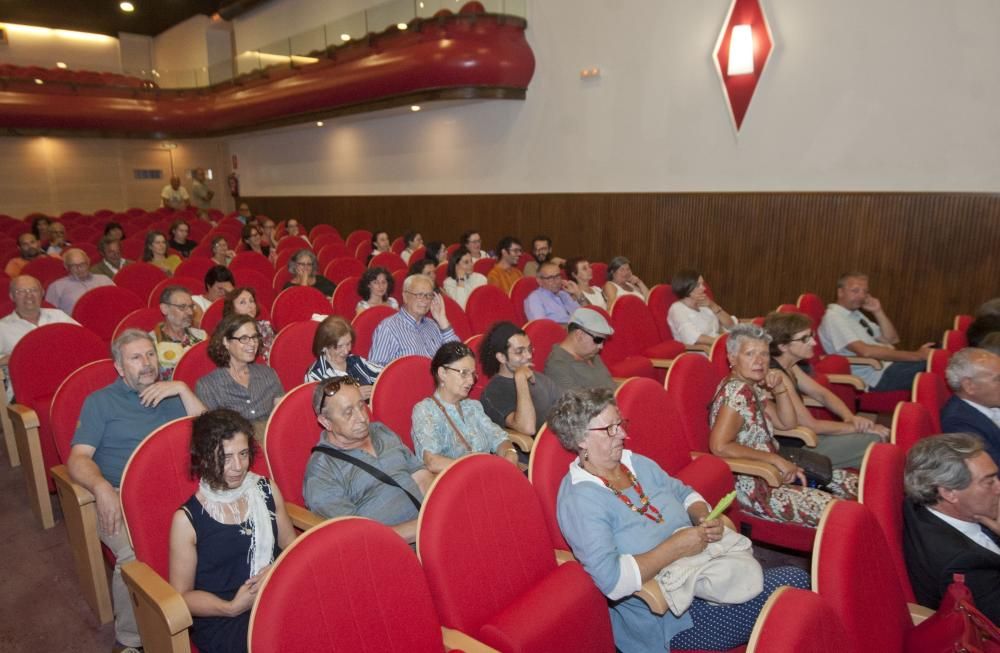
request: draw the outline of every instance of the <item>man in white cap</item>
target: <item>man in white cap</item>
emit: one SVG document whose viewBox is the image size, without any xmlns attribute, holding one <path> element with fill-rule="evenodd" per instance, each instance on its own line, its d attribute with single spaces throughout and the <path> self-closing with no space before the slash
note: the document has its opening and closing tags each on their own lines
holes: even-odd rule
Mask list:
<svg viewBox="0 0 1000 653">
<path fill-rule="evenodd" d="M 581 308 L 574 311 L 567 326 L 568 335 L 559 345 L 553 347 L 545 365 L 545 373 L 562 391 L 584 388 L 604 388 L 615 389 L 616 385 L 609 371 L 599 356 L 605 340 L 615 332 L 602 315 L 596 311 L 586 308 Z"/>
</svg>

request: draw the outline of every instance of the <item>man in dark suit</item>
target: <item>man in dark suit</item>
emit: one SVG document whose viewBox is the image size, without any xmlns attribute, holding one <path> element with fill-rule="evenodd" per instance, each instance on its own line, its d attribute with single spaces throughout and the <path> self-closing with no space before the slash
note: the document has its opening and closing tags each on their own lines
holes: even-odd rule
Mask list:
<svg viewBox="0 0 1000 653">
<path fill-rule="evenodd" d="M 1000 356 L 983 349 L 967 348 L 958 352 L 950 359 L 946 374 L 947 380 L 954 394 L 941 410 L 942 431 L 948 433 L 966 432 L 976 434 L 983 438 L 986 449 L 995 462 L 1000 461 Z"/>
<path fill-rule="evenodd" d="M 957 433 L 924 438 L 912 448 L 907 457 L 904 480 L 907 499 L 904 503 L 903 512 L 905 526 L 903 542 L 908 574 L 918 603 L 936 610 L 954 573 L 962 573 L 973 595 L 976 606 L 995 623 L 1000 623 L 1000 505 L 1000 483 L 997 466 L 983 448 L 983 442 L 974 434 Z"/>
</svg>

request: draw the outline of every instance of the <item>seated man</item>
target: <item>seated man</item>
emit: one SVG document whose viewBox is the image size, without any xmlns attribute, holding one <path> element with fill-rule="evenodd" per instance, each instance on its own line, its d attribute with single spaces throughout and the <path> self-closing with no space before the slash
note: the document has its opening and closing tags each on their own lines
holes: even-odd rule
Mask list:
<svg viewBox="0 0 1000 653">
<path fill-rule="evenodd" d="M 531 255 L 532 259 L 527 262 L 523 270 L 524 276 L 537 276 L 538 269 L 543 263 L 550 262 L 554 263 L 558 266 L 563 266 L 566 260 L 552 255 L 552 241 L 548 236 L 540 235 L 535 237 L 532 241 Z"/>
<path fill-rule="evenodd" d="M 515 238 L 508 236 L 501 239 L 497 247 L 497 262 L 489 272 L 487 276 L 487 282 L 501 289 L 504 293 L 509 295 L 511 289 L 515 282 L 523 276 L 522 271 L 516 267 L 523 250 L 520 242 Z"/>
<path fill-rule="evenodd" d="M 316 387 L 313 397 L 313 408 L 323 429 L 318 445 L 314 448 L 305 471 L 303 494 L 307 507 L 314 512 L 328 518 L 343 516 L 362 516 L 390 526 L 409 543 L 415 542 L 420 504 L 434 477 L 392 431 L 379 422 L 370 423 L 367 407 L 355 381 L 349 377 L 340 377 L 322 382 Z"/>
<path fill-rule="evenodd" d="M 414 355 L 432 357 L 443 343 L 458 339 L 446 315 L 444 302 L 440 295 L 434 292 L 433 281 L 421 274 L 407 276 L 403 285 L 403 305 L 397 313 L 384 319 L 375 329 L 368 359 L 379 366 L 384 366 L 401 356 Z"/>
<path fill-rule="evenodd" d="M 487 415 L 498 425 L 533 437 L 546 421 L 550 410 L 562 393 L 559 387 L 545 375 L 532 369 L 533 350 L 530 340 L 523 330 L 509 322 L 498 322 L 485 334 L 480 352 L 480 356 L 483 372 L 491 378 L 482 394 L 480 400 Z"/>
<path fill-rule="evenodd" d="M 38 239 L 32 232 L 27 232 L 19 235 L 17 239 L 17 244 L 19 252 L 19 256 L 10 259 L 5 267 L 5 273 L 12 278 L 17 277 L 29 262 L 39 257 L 45 255 L 40 248 Z"/>
<path fill-rule="evenodd" d="M 206 272 L 204 279 L 205 293 L 201 295 L 195 295 L 192 299 L 198 306 L 202 312 L 207 311 L 210 305 L 216 301 L 223 299 L 227 293 L 234 289 L 235 279 L 232 272 L 226 266 L 215 265 Z"/>
<path fill-rule="evenodd" d="M 976 607 L 995 623 L 1000 623 L 1000 524 L 997 517 L 1000 504 L 1000 482 L 997 477 L 998 467 L 983 448 L 981 440 L 974 435 L 959 433 L 929 437 L 918 442 L 908 453 L 905 470 L 904 485 L 908 500 L 904 501 L 903 512 L 905 526 L 903 542 L 908 574 L 918 603 L 936 610 L 955 572 L 964 574 L 966 584 L 972 592 Z"/>
<path fill-rule="evenodd" d="M 88 396 L 83 405 L 67 463 L 70 478 L 94 494 L 98 517 L 98 532 L 102 541 L 115 554 L 116 562 L 112 580 L 112 594 L 115 619 L 116 649 L 142 646 L 126 585 L 121 576 L 121 566 L 135 559 L 123 521 L 118 491 L 124 467 L 135 448 L 153 430 L 174 419 L 202 413 L 205 408 L 189 387 L 181 382 L 159 382 L 156 351 L 149 335 L 137 329 L 127 329 L 113 342 L 111 352 L 120 379 Z"/>
<path fill-rule="evenodd" d="M 61 257 L 71 245 L 66 239 L 66 232 L 65 227 L 62 223 L 55 221 L 51 221 L 48 230 L 48 245 L 46 249 L 46 253 L 52 256 Z"/>
<path fill-rule="evenodd" d="M 941 410 L 941 430 L 946 433 L 966 432 L 978 435 L 983 439 L 985 448 L 995 462 L 1000 461 L 1000 356 L 987 350 L 969 347 L 958 352 L 950 359 L 946 372 L 947 381 L 954 393 Z"/>
<path fill-rule="evenodd" d="M 116 274 L 129 262 L 122 257 L 120 239 L 109 236 L 105 236 L 98 242 L 98 249 L 102 257 L 101 261 L 91 267 L 91 272 L 95 274 L 102 275 L 113 279 Z"/>
<path fill-rule="evenodd" d="M 537 269 L 537 278 L 539 287 L 530 293 L 524 301 L 525 314 L 528 320 L 546 318 L 563 325 L 567 324 L 573 312 L 580 307 L 581 293 L 575 282 L 563 280 L 558 266 L 554 263 L 544 263 Z"/>
<path fill-rule="evenodd" d="M 871 358 L 882 361 L 882 369 L 878 370 L 866 365 L 851 365 L 852 374 L 859 376 L 872 391 L 909 390 L 916 374 L 924 370 L 933 343 L 926 343 L 915 351 L 898 350 L 893 347 L 900 339 L 893 324 L 882 308 L 879 300 L 869 294 L 868 276 L 862 273 L 851 272 L 841 275 L 837 283 L 837 303 L 830 303 L 819 327 L 819 337 L 826 352 L 850 357 L 854 356 Z M 875 324 L 866 317 L 862 310 L 874 316 Z"/>
<path fill-rule="evenodd" d="M 567 326 L 567 337 L 551 351 L 545 365 L 546 373 L 562 392 L 572 389 L 599 388 L 615 389 L 616 385 L 610 373 L 599 355 L 604 341 L 615 332 L 601 314 L 591 309 L 579 308 L 573 313 Z"/>
<path fill-rule="evenodd" d="M 188 290 L 180 286 L 169 286 L 161 293 L 159 307 L 165 319 L 149 333 L 154 342 L 158 357 L 161 380 L 170 380 L 176 365 L 184 351 L 207 338 L 206 331 L 192 327 L 196 306 Z"/>
<path fill-rule="evenodd" d="M 74 307 L 81 296 L 89 290 L 100 287 L 114 285 L 110 277 L 101 275 L 96 275 L 91 272 L 89 256 L 81 249 L 72 248 L 66 250 L 63 255 L 63 259 L 68 275 L 52 282 L 46 291 L 45 300 L 59 308 L 67 314 L 72 314 Z"/>
<path fill-rule="evenodd" d="M 42 286 L 38 280 L 28 275 L 22 275 L 10 281 L 9 294 L 14 303 L 14 311 L 0 319 L 0 362 L 6 377 L 6 365 L 15 346 L 27 333 L 41 326 L 58 323 L 78 323 L 62 310 L 41 307 L 42 295 Z M 8 400 L 12 400 L 13 396 L 9 380 L 5 378 Z"/>
<path fill-rule="evenodd" d="M 190 197 L 187 190 L 181 184 L 181 180 L 177 175 L 170 178 L 170 183 L 162 189 L 160 195 L 162 206 L 177 211 L 185 209 L 190 207 Z"/>
</svg>

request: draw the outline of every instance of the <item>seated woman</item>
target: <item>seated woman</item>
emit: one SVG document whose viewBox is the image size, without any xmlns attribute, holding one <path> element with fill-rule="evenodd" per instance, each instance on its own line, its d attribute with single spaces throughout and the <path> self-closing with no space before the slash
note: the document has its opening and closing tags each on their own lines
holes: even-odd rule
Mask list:
<svg viewBox="0 0 1000 653">
<path fill-rule="evenodd" d="M 332 296 L 335 289 L 335 284 L 324 276 L 317 273 L 318 261 L 314 253 L 308 249 L 300 249 L 289 259 L 288 268 L 293 277 L 284 285 L 283 289 L 298 286 L 314 287 L 328 297 Z"/>
<path fill-rule="evenodd" d="M 382 368 L 360 356 L 352 354 L 351 350 L 356 337 L 353 327 L 342 316 L 330 315 L 319 324 L 313 340 L 312 350 L 317 359 L 305 374 L 305 382 L 324 380 L 348 376 L 358 382 L 362 398 L 367 401 L 370 397 L 373 385 Z"/>
<path fill-rule="evenodd" d="M 236 411 L 253 424 L 255 433 L 262 442 L 266 422 L 284 390 L 275 371 L 268 366 L 255 363 L 261 340 L 254 317 L 235 314 L 224 318 L 215 329 L 208 346 L 208 356 L 219 368 L 204 376 L 197 382 L 195 393 L 209 409 L 226 408 Z"/>
<path fill-rule="evenodd" d="M 366 261 L 366 265 L 378 254 L 391 251 L 391 243 L 388 232 L 383 230 L 375 230 L 372 234 L 371 241 L 372 249 Z"/>
<path fill-rule="evenodd" d="M 477 378 L 475 359 L 472 350 L 462 342 L 446 342 L 439 348 L 431 362 L 431 374 L 438 388 L 432 396 L 416 404 L 412 412 L 412 437 L 416 454 L 431 473 L 438 473 L 454 460 L 469 453 L 490 452 L 502 456 L 514 464 L 518 464 L 518 454 L 503 429 L 490 420 L 479 401 L 467 397 Z"/>
<path fill-rule="evenodd" d="M 374 306 L 386 305 L 398 311 L 398 302 L 391 295 L 394 288 L 394 278 L 384 267 L 366 268 L 359 279 L 357 289 L 358 295 L 362 298 L 356 305 L 356 314 Z"/>
<path fill-rule="evenodd" d="M 189 258 L 191 251 L 198 245 L 195 241 L 188 238 L 190 228 L 187 223 L 182 220 L 175 220 L 171 225 L 169 229 L 170 240 L 168 246 L 180 254 L 182 258 Z"/>
<path fill-rule="evenodd" d="M 649 291 L 646 285 L 631 270 L 629 259 L 623 256 L 616 256 L 609 262 L 607 270 L 607 281 L 604 286 L 604 293 L 609 310 L 618 297 L 625 294 L 633 295 L 645 301 Z"/>
<path fill-rule="evenodd" d="M 235 255 L 230 248 L 224 236 L 215 236 L 211 242 L 211 259 L 215 265 L 228 266 Z"/>
<path fill-rule="evenodd" d="M 562 532 L 578 560 L 608 598 L 616 648 L 624 652 L 668 651 L 672 648 L 725 650 L 746 644 L 758 613 L 771 593 L 783 584 L 808 589 L 810 580 L 804 571 L 793 566 L 764 570 L 764 590 L 746 603 L 718 604 L 696 598 L 680 617 L 669 611 L 662 616 L 652 613 L 644 602 L 632 594 L 670 564 L 703 551 L 708 544 L 722 540 L 725 526 L 721 520 L 706 520 L 711 508 L 698 492 L 670 476 L 652 460 L 624 448 L 628 422 L 621 417 L 611 389 L 570 390 L 555 404 L 547 422 L 565 449 L 577 454 L 560 486 L 556 514 Z"/>
<path fill-rule="evenodd" d="M 426 245 L 426 258 L 433 260 L 436 265 L 447 262 L 448 258 L 448 249 L 444 242 L 438 241 L 432 241 Z"/>
<path fill-rule="evenodd" d="M 810 318 L 802 313 L 775 313 L 766 316 L 764 328 L 770 338 L 770 366 L 783 374 L 788 381 L 785 385 L 791 389 L 790 398 L 794 406 L 797 423 L 816 432 L 820 443 L 813 450 L 830 458 L 834 467 L 860 469 L 865 452 L 870 444 L 889 440 L 889 430 L 867 418 L 855 415 L 838 396 L 811 377 L 808 362 L 814 355 L 816 342 Z M 816 418 L 801 400 L 803 394 L 817 400 L 831 413 L 839 417 L 841 421 Z"/>
<path fill-rule="evenodd" d="M 275 337 L 275 331 L 269 320 L 258 319 L 259 307 L 256 300 L 256 292 L 253 287 L 245 286 L 236 288 L 226 294 L 223 305 L 223 318 L 235 314 L 248 315 L 256 320 L 258 331 L 261 337 L 261 347 L 259 354 L 264 358 L 265 362 L 269 360 L 269 353 Z"/>
<path fill-rule="evenodd" d="M 404 234 L 404 239 L 405 247 L 399 255 L 403 259 L 404 263 L 410 263 L 410 259 L 413 253 L 424 244 L 422 236 L 419 232 L 413 231 L 409 231 Z"/>
<path fill-rule="evenodd" d="M 263 234 L 260 228 L 255 224 L 248 224 L 243 226 L 241 233 L 241 238 L 246 251 L 252 251 L 258 253 L 267 258 L 273 263 L 276 258 L 276 248 L 271 248 L 270 246 L 263 243 Z"/>
<path fill-rule="evenodd" d="M 586 258 L 580 257 L 569 258 L 565 265 L 565 269 L 571 280 L 575 281 L 582 294 L 584 301 L 583 305 L 596 306 L 606 310 L 608 306 L 602 288 L 592 285 L 593 273 L 590 263 Z"/>
<path fill-rule="evenodd" d="M 469 296 L 474 289 L 487 284 L 486 276 L 473 271 L 474 264 L 472 255 L 466 247 L 462 246 L 455 250 L 449 258 L 446 278 L 443 283 L 443 292 L 457 302 L 464 310 Z"/>
<path fill-rule="evenodd" d="M 174 513 L 170 531 L 169 583 L 183 598 L 193 618 L 192 640 L 203 653 L 247 652 L 247 634 L 252 605 L 260 585 L 280 551 L 290 545 L 296 536 L 278 488 L 249 470 L 258 452 L 251 438 L 252 426 L 232 410 L 218 409 L 206 412 L 194 420 L 191 441 L 191 476 L 199 478 L 198 491 Z"/>
<path fill-rule="evenodd" d="M 688 346 L 697 345 L 711 346 L 714 341 L 722 332 L 723 327 L 728 328 L 735 326 L 738 321 L 723 309 L 708 296 L 704 279 L 699 273 L 693 270 L 682 270 L 671 280 L 671 288 L 678 301 L 670 306 L 667 317 L 667 321 L 673 335 L 674 339 Z"/>
<path fill-rule="evenodd" d="M 175 254 L 167 255 L 168 246 L 166 237 L 162 232 L 156 231 L 151 231 L 146 235 L 145 244 L 142 260 L 152 264 L 166 272 L 168 276 L 172 276 L 173 272 L 181 262 L 181 258 Z"/>
<path fill-rule="evenodd" d="M 784 484 L 772 489 L 764 479 L 742 474 L 736 474 L 737 497 L 744 509 L 771 521 L 790 522 L 815 528 L 826 505 L 837 498 L 856 499 L 858 491 L 858 477 L 856 473 L 840 469 L 834 470 L 829 492 L 807 486 L 803 470 L 778 454 L 780 447 L 773 435 L 772 423 L 785 430 L 797 426 L 794 405 L 789 394 L 790 381 L 777 371 L 769 369 L 769 336 L 762 328 L 752 325 L 739 325 L 728 332 L 727 353 L 732 373 L 720 383 L 710 408 L 710 446 L 712 453 L 721 457 L 746 458 L 770 464 L 776 468 Z"/>
<path fill-rule="evenodd" d="M 432 259 L 426 258 L 421 259 L 412 261 L 409 267 L 408 276 L 416 274 L 420 274 L 427 277 L 431 280 L 436 291 L 437 283 L 436 275 L 437 265 Z"/>
<path fill-rule="evenodd" d="M 304 239 L 306 242 L 310 242 L 308 236 L 305 231 L 297 220 L 293 218 L 286 221 L 284 227 L 284 236 L 296 237 Z"/>
</svg>

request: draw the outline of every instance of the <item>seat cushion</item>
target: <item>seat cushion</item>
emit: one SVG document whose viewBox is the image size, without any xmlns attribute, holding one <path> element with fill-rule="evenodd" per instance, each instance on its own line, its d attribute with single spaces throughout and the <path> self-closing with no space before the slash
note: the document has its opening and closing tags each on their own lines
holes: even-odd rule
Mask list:
<svg viewBox="0 0 1000 653">
<path fill-rule="evenodd" d="M 672 340 L 666 340 L 646 348 L 642 353 L 651 358 L 673 359 L 685 352 L 685 347 L 682 343 Z"/>
</svg>

